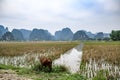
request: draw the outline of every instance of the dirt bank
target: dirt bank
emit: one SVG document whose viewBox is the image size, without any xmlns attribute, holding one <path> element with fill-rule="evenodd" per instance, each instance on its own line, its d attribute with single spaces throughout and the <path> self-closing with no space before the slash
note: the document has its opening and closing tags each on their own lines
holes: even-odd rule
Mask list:
<svg viewBox="0 0 120 80">
<path fill-rule="evenodd" d="M 0 80 L 31 80 L 33 79 L 26 78 L 22 76 L 16 74 L 16 72 L 11 70 L 0 70 Z"/>
</svg>

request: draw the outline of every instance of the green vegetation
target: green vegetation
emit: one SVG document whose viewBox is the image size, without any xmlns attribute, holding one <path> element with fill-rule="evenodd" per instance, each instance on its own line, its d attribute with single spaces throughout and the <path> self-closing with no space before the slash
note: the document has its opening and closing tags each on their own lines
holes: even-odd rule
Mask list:
<svg viewBox="0 0 120 80">
<path fill-rule="evenodd" d="M 0 69 L 5 69 L 5 70 L 9 69 L 16 70 L 21 68 L 17 67 L 16 67 L 9 65 L 0 64 Z"/>
<path fill-rule="evenodd" d="M 87 79 L 79 74 L 71 74 L 67 76 L 62 78 L 62 79 L 59 80 L 85 80 Z"/>
<path fill-rule="evenodd" d="M 102 70 L 101 69 L 98 73 L 97 71 L 97 75 L 91 80 L 107 80 L 105 73 L 106 75 L 106 71 Z"/>
<path fill-rule="evenodd" d="M 120 45 L 120 41 L 85 41 L 84 44 L 87 45 Z"/>
<path fill-rule="evenodd" d="M 43 72 L 49 72 L 49 69 L 47 67 L 43 67 L 42 69 L 41 64 L 37 63 L 35 64 L 33 64 L 35 65 L 31 67 L 31 70 L 38 72 L 38 73 L 42 71 Z M 57 66 L 52 66 L 53 70 L 52 68 L 52 72 L 57 73 L 64 72 L 68 72 L 68 69 L 64 66 L 60 65 L 60 66 L 55 65 Z"/>
<path fill-rule="evenodd" d="M 22 75 L 23 76 L 28 77 L 34 80 L 49 80 L 47 79 L 54 80 L 86 80 L 85 77 L 81 76 L 83 75 L 77 74 L 70 74 L 66 69 L 64 66 L 53 66 L 53 71 L 49 73 L 50 72 L 40 71 L 42 70 L 37 71 L 33 69 L 23 68 L 16 67 L 12 66 L 8 65 L 10 66 L 6 65 L 4 65 L 0 64 L 0 70 L 4 69 L 8 69 L 6 70 L 10 69 L 15 71 L 18 75 Z"/>
<path fill-rule="evenodd" d="M 111 39 L 114 41 L 120 41 L 120 30 L 115 30 L 117 31 L 113 30 L 112 31 L 110 35 Z"/>
</svg>

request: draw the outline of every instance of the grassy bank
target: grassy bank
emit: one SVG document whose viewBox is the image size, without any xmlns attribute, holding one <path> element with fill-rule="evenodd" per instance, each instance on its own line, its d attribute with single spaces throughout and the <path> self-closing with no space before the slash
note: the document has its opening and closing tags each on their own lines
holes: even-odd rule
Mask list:
<svg viewBox="0 0 120 80">
<path fill-rule="evenodd" d="M 30 69 L 26 68 L 15 67 L 10 65 L 6 65 L 0 64 L 0 70 L 4 70 L 2 69 L 7 70 L 11 70 L 15 71 L 15 73 L 23 77 L 26 77 L 30 78 L 34 80 L 86 80 L 86 78 L 79 74 L 70 74 L 64 66 L 54 66 L 52 72 L 48 73 L 50 72 L 46 72 L 42 70 L 40 70 L 38 71 L 33 68 Z"/>
</svg>

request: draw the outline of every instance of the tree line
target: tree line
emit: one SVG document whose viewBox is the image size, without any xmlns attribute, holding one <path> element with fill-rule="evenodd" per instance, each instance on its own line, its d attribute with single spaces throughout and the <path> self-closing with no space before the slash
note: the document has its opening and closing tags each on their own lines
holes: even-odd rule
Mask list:
<svg viewBox="0 0 120 80">
<path fill-rule="evenodd" d="M 114 41 L 120 41 L 120 30 L 115 30 L 117 31 L 113 30 L 112 31 L 110 35 L 110 38 Z"/>
</svg>

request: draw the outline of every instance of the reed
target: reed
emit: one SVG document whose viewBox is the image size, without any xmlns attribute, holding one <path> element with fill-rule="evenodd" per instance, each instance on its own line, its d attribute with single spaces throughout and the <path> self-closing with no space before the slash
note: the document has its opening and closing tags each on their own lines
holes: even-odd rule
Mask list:
<svg viewBox="0 0 120 80">
<path fill-rule="evenodd" d="M 79 42 L 0 42 L 0 64 L 12 65 L 15 66 L 26 67 L 30 67 L 34 65 L 34 63 L 38 62 L 38 58 L 41 54 L 51 58 L 53 60 L 61 56 L 59 55 L 64 53 L 65 53 L 65 52 L 79 44 Z"/>
<path fill-rule="evenodd" d="M 117 42 L 100 42 L 96 43 L 98 42 L 93 43 L 95 42 L 89 43 L 87 42 L 84 47 L 83 50 L 82 62 L 81 67 L 81 73 L 85 75 L 84 76 L 88 77 L 87 78 L 95 80 L 100 79 L 99 75 L 100 77 L 99 73 L 102 73 L 103 76 L 104 74 L 103 78 L 107 79 L 105 80 L 110 79 L 110 80 L 112 79 L 116 79 L 116 80 L 120 79 L 119 75 L 120 77 L 120 44 Z M 102 71 L 102 72 L 99 71 L 103 70 Z"/>
</svg>

